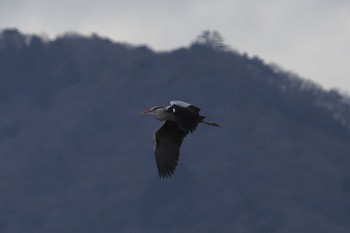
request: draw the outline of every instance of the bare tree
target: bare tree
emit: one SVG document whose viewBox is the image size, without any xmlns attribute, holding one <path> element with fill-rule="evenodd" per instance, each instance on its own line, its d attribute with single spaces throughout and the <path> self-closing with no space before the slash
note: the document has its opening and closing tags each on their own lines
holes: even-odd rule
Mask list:
<svg viewBox="0 0 350 233">
<path fill-rule="evenodd" d="M 209 47 L 218 50 L 224 50 L 228 47 L 227 46 L 224 42 L 224 38 L 223 37 L 218 31 L 214 30 L 206 30 L 201 33 L 201 34 L 197 36 L 195 40 L 192 44 L 193 45 L 197 45 Z"/>
</svg>

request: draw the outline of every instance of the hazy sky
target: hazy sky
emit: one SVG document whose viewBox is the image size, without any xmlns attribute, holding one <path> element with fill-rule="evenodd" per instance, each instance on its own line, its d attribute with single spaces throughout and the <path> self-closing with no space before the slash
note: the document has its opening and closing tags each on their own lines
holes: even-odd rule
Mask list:
<svg viewBox="0 0 350 233">
<path fill-rule="evenodd" d="M 94 0 L 0 0 L 0 28 L 16 27 L 21 31 L 27 33 L 44 33 L 53 38 L 57 35 L 69 31 L 75 31 L 88 35 L 94 32 L 117 41 L 124 41 L 136 44 L 147 44 L 157 50 L 167 50 L 188 45 L 200 32 L 207 29 L 219 31 L 230 46 L 241 52 L 247 52 L 250 56 L 257 55 L 267 62 L 273 62 L 306 78 L 314 80 L 327 88 L 335 87 L 350 93 L 350 0 L 287 0 L 283 1 L 271 0 L 175 0 Z"/>
</svg>

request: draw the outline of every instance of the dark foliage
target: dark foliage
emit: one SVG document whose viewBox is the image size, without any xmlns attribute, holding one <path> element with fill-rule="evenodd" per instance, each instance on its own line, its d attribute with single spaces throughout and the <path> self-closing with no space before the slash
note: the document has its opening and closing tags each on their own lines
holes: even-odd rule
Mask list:
<svg viewBox="0 0 350 233">
<path fill-rule="evenodd" d="M 116 43 L 96 35 L 85 37 L 70 34 L 49 41 L 37 36 L 24 35 L 14 29 L 1 31 L 0 38 L 0 233 L 27 232 L 44 233 L 79 232 L 222 232 L 259 233 L 330 232 L 345 233 L 350 231 L 350 133 L 350 99 L 334 90 L 328 91 L 309 81 L 265 63 L 260 58 L 247 56 L 228 49 L 220 35 L 213 32 L 201 35 L 189 47 L 167 52 L 155 52 L 145 46 L 133 46 Z M 222 128 L 214 128 L 201 125 L 194 134 L 187 137 L 183 144 L 179 166 L 172 179 L 162 180 L 158 178 L 153 152 L 152 133 L 161 123 L 141 116 L 137 112 L 155 105 L 166 105 L 171 99 L 180 99 L 201 107 L 203 114 L 220 123 Z"/>
</svg>

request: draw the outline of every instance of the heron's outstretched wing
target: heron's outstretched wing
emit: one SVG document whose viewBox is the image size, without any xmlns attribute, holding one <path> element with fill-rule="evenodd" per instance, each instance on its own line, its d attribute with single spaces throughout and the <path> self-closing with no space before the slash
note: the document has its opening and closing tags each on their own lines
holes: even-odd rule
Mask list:
<svg viewBox="0 0 350 233">
<path fill-rule="evenodd" d="M 186 133 L 181 130 L 178 126 L 176 122 L 166 121 L 154 134 L 154 151 L 159 174 L 159 176 L 163 178 L 170 177 L 174 172 L 177 165 L 179 159 L 180 149 L 183 140 L 186 135 Z"/>
<path fill-rule="evenodd" d="M 200 116 L 199 113 L 200 109 L 197 107 L 193 105 L 189 105 L 186 107 L 180 106 L 176 104 L 174 104 L 170 106 L 170 107 L 176 119 L 177 125 L 178 123 L 179 128 L 187 134 L 190 132 L 192 133 L 197 127 L 198 123 L 205 117 Z"/>
</svg>

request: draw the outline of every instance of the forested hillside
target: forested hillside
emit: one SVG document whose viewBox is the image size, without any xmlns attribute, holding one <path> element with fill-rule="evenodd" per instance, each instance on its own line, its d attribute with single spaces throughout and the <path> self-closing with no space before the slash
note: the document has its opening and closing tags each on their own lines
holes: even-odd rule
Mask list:
<svg viewBox="0 0 350 233">
<path fill-rule="evenodd" d="M 187 46 L 171 51 L 157 52 L 144 45 L 138 46 L 116 42 L 94 35 L 87 37 L 74 34 L 68 34 L 51 40 L 35 35 L 25 35 L 15 29 L 6 29 L 0 35 L 0 233 L 50 233 L 179 232 L 293 233 L 297 232 L 346 233 L 350 231 L 350 99 L 335 90 L 324 90 L 318 85 L 273 65 L 266 64 L 261 58 L 249 56 L 229 48 L 217 32 L 205 32 Z M 187 136 L 181 148 L 180 162 L 173 177 L 166 179 L 159 179 L 153 152 L 152 134 L 162 123 L 138 113 L 144 109 L 157 105 L 166 105 L 173 99 L 184 100 L 200 107 L 203 115 L 220 123 L 221 127 L 216 128 L 200 125 L 194 134 Z"/>
</svg>

